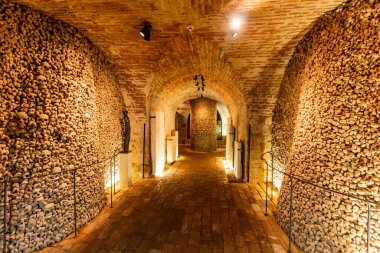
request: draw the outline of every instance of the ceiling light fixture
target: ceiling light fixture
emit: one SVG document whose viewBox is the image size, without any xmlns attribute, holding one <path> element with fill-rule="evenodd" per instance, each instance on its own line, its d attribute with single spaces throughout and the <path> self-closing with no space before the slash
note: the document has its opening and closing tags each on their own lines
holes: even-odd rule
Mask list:
<svg viewBox="0 0 380 253">
<path fill-rule="evenodd" d="M 192 32 L 194 30 L 194 26 L 190 24 L 185 28 L 190 32 Z"/>
<path fill-rule="evenodd" d="M 145 39 L 143 40 L 150 41 L 150 38 L 152 26 L 149 22 L 144 22 L 143 27 L 140 32 L 140 35 Z"/>
<path fill-rule="evenodd" d="M 241 19 L 237 17 L 234 17 L 231 22 L 230 24 L 231 30 L 231 34 L 234 39 L 238 34 L 238 31 L 241 25 Z"/>
<path fill-rule="evenodd" d="M 239 29 L 241 24 L 241 20 L 239 18 L 235 17 L 235 19 L 234 17 L 231 23 L 231 28 L 235 29 Z"/>
<path fill-rule="evenodd" d="M 201 97 L 203 97 L 203 94 L 205 90 L 205 80 L 203 76 L 204 75 L 195 75 L 193 80 L 194 80 L 196 88 L 197 86 L 197 91 L 200 92 L 201 92 Z"/>
</svg>

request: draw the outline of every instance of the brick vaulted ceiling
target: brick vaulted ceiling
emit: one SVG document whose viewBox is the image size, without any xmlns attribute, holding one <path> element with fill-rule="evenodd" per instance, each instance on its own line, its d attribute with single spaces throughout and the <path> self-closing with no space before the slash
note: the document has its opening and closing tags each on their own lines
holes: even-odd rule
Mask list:
<svg viewBox="0 0 380 253">
<path fill-rule="evenodd" d="M 201 72 L 206 78 L 206 95 L 224 102 L 230 106 L 234 103 L 238 106 L 247 104 L 249 114 L 271 115 L 284 70 L 295 46 L 318 17 L 342 3 L 342 0 L 14 0 L 18 3 L 41 11 L 55 18 L 68 23 L 78 28 L 96 45 L 103 51 L 115 68 L 119 81 L 131 98 L 128 105 L 138 114 L 145 115 L 147 101 L 153 96 L 163 99 L 174 105 L 196 95 L 192 79 L 195 73 Z M 237 37 L 232 39 L 229 22 L 235 14 L 243 18 L 241 28 Z M 151 42 L 144 41 L 139 34 L 143 21 L 149 21 L 153 26 Z M 191 25 L 195 28 L 190 33 L 186 28 Z"/>
</svg>

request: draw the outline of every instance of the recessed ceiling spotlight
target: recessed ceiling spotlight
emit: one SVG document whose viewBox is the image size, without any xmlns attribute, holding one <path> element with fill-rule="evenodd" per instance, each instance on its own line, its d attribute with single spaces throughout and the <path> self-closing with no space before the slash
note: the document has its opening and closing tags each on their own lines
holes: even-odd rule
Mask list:
<svg viewBox="0 0 380 253">
<path fill-rule="evenodd" d="M 150 38 L 152 26 L 149 22 L 144 22 L 143 27 L 140 32 L 140 35 L 145 39 L 143 40 L 150 41 Z"/>
<path fill-rule="evenodd" d="M 185 28 L 190 32 L 192 32 L 194 30 L 194 26 L 190 24 Z"/>
</svg>

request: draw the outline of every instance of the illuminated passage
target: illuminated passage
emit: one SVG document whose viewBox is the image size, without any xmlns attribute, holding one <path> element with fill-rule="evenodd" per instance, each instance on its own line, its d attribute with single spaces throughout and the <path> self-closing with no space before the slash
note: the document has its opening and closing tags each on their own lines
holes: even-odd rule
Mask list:
<svg viewBox="0 0 380 253">
<path fill-rule="evenodd" d="M 42 252 L 81 252 L 274 252 L 273 249 L 282 249 L 279 239 L 272 231 L 269 240 L 267 235 L 268 231 L 263 230 L 263 216 L 252 187 L 247 184 L 233 184 L 228 182 L 223 163 L 223 150 L 211 153 L 202 153 L 181 149 L 182 156 L 169 170 L 165 171 L 162 177 L 137 181 L 131 188 L 116 195 L 117 200 L 112 209 L 106 208 L 96 219 L 79 232 L 78 238 L 67 239 L 51 247 L 46 248 Z"/>
</svg>

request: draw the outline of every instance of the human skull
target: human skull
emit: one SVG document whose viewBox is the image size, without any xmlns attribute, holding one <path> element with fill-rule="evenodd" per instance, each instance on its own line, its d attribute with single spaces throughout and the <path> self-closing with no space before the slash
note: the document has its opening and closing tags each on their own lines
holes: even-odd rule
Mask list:
<svg viewBox="0 0 380 253">
<path fill-rule="evenodd" d="M 66 115 L 62 113 L 61 113 L 57 115 L 58 119 L 64 121 L 66 117 Z"/>
<path fill-rule="evenodd" d="M 27 113 L 20 111 L 22 112 L 18 112 L 16 113 L 18 120 L 18 127 L 21 128 L 26 128 L 28 119 L 28 117 Z"/>
<path fill-rule="evenodd" d="M 47 128 L 49 117 L 47 114 L 40 114 L 39 113 L 37 122 L 39 125 L 39 127 L 45 129 L 43 128 Z"/>
<path fill-rule="evenodd" d="M 45 159 L 50 157 L 51 153 L 51 151 L 47 150 L 43 150 L 42 153 L 43 158 L 45 158 Z"/>
<path fill-rule="evenodd" d="M 18 141 L 17 139 L 15 145 L 17 149 L 21 150 L 24 144 L 24 141 L 22 139 L 18 139 Z"/>
<path fill-rule="evenodd" d="M 0 155 L 1 160 L 8 160 L 9 151 L 7 147 L 6 146 L 2 144 L 1 146 L 0 144 L 0 154 L 1 156 Z"/>
</svg>

